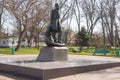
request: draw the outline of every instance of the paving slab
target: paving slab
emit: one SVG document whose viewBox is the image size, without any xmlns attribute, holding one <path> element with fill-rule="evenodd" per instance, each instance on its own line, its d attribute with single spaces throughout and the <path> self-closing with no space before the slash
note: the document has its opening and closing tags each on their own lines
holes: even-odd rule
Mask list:
<svg viewBox="0 0 120 80">
<path fill-rule="evenodd" d="M 51 80 L 120 80 L 120 67 L 114 67 L 116 68 L 113 68 L 102 70 L 89 72 L 85 73 L 77 74 L 69 76 L 62 77 L 58 78 L 50 79 Z"/>
<path fill-rule="evenodd" d="M 108 73 L 103 72 L 107 70 L 108 71 L 113 70 L 111 73 L 111 76 L 116 77 L 118 77 L 117 74 L 119 75 L 119 73 L 115 74 L 117 75 L 112 75 L 114 74 L 114 69 L 113 68 L 109 70 L 108 69 L 100 71 L 91 72 L 78 74 L 64 77 L 57 78 L 54 80 L 94 80 L 94 78 L 98 80 L 99 80 L 99 76 L 102 77 L 100 76 L 104 76 Z M 110 61 L 115 62 L 119 62 L 120 60 L 119 58 L 110 57 L 106 57 L 102 56 L 104 57 L 99 56 L 101 57 L 97 56 L 92 56 L 78 55 L 69 55 L 69 57 L 72 61 L 72 59 L 75 60 L 80 60 L 78 62 L 83 60 L 87 61 L 85 62 L 86 64 L 88 60 L 92 61 L 96 60 L 94 61 L 105 61 L 109 62 Z M 10 59 L 15 60 L 17 59 L 20 60 L 26 59 L 31 60 L 31 58 L 34 59 L 36 59 L 37 55 L 9 55 L 7 56 L 0 56 L 0 59 L 5 59 L 9 62 L 12 60 Z M 105 79 L 107 80 L 108 77 L 110 79 L 108 80 L 112 80 L 110 76 L 109 76 Z M 57 65 L 61 63 L 57 62 L 54 62 L 52 63 L 57 63 Z M 48 67 L 51 69 L 52 69 L 53 65 L 52 67 Z M 22 65 L 26 65 L 22 63 L 23 64 L 19 63 Z M 71 60 L 70 63 L 68 64 L 71 64 Z M 43 65 L 42 63 L 41 67 Z M 119 66 L 118 69 L 120 69 Z M 87 75 L 86 77 L 84 76 Z M 46 64 L 45 66 L 47 66 Z M 43 69 L 45 69 L 44 67 Z M 115 79 L 117 80 L 117 78 Z M 102 80 L 104 80 L 103 78 Z M 73 66 L 73 63 L 72 64 Z M 97 73 L 99 74 L 96 74 Z M 89 76 L 91 77 L 88 77 Z"/>
</svg>

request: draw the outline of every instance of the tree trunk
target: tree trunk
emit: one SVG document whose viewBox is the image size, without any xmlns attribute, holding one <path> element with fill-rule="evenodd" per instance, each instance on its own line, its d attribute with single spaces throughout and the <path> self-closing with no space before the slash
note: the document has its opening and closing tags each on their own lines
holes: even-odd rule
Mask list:
<svg viewBox="0 0 120 80">
<path fill-rule="evenodd" d="M 18 51 L 21 46 L 22 39 L 22 35 L 19 36 L 18 44 L 15 49 L 15 51 Z"/>
<path fill-rule="evenodd" d="M 82 47 L 84 46 L 80 45 L 80 53 L 82 51 Z"/>
<path fill-rule="evenodd" d="M 23 36 L 26 30 L 25 26 L 24 29 L 19 36 L 18 43 L 18 44 L 15 49 L 15 51 L 18 51 L 21 46 Z"/>
<path fill-rule="evenodd" d="M 103 24 L 105 24 L 103 22 L 103 18 L 102 20 L 102 24 L 103 36 L 103 44 L 106 45 L 105 33 L 105 28 Z"/>
</svg>

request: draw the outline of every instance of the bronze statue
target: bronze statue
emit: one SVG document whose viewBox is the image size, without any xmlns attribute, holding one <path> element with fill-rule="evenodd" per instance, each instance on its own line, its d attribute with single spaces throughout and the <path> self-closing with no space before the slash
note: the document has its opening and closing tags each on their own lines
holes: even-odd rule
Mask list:
<svg viewBox="0 0 120 80">
<path fill-rule="evenodd" d="M 60 17 L 59 10 L 59 6 L 57 2 L 55 5 L 55 10 L 54 8 L 51 12 L 51 17 L 50 21 L 51 19 L 50 25 L 47 29 L 45 33 L 46 39 L 45 38 L 45 43 L 46 43 L 48 47 L 57 46 L 63 46 L 61 39 L 62 35 L 62 33 L 61 26 L 59 21 Z M 53 40 L 52 41 L 52 39 L 53 39 Z"/>
</svg>

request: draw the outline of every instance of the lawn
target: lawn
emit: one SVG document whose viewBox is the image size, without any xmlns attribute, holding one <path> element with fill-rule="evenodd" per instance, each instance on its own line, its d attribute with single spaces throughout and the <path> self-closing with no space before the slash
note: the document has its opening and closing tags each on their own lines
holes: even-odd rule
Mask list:
<svg viewBox="0 0 120 80">
<path fill-rule="evenodd" d="M 25 47 L 27 48 L 20 48 L 17 52 L 16 50 L 14 54 L 38 54 L 40 49 L 38 48 L 31 48 Z M 10 48 L 0 48 L 0 54 L 12 54 L 12 49 Z"/>
<path fill-rule="evenodd" d="M 96 48 L 90 48 L 88 51 L 86 47 L 85 46 L 81 52 L 73 52 L 72 49 L 75 48 L 79 50 L 79 47 L 73 46 L 68 46 L 68 53 L 71 54 L 84 55 L 93 55 L 93 53 L 95 49 Z M 18 55 L 16 54 L 38 54 L 40 50 L 40 48 L 31 48 L 27 47 L 25 48 L 20 48 L 19 50 L 14 53 L 14 54 Z M 11 48 L 0 48 L 0 54 L 12 54 Z M 112 49 L 108 49 L 109 52 L 106 56 L 111 57 L 116 57 L 115 51 L 115 50 L 113 47 Z M 95 56 L 104 56 L 103 54 L 98 54 Z M 116 56 L 119 57 L 120 57 L 120 56 Z"/>
<path fill-rule="evenodd" d="M 94 47 L 93 49 L 93 47 L 88 50 L 87 49 L 85 46 L 81 52 L 77 51 L 79 52 L 73 52 L 72 48 L 73 49 L 74 48 L 79 50 L 79 47 L 70 46 L 68 47 L 69 49 L 69 54 L 73 54 L 84 55 L 93 55 L 93 53 L 95 49 Z M 116 56 L 116 55 L 115 51 L 117 51 L 113 48 L 109 49 L 106 49 L 110 52 L 109 53 L 108 52 L 106 56 L 111 57 L 120 57 L 120 56 Z M 96 54 L 96 56 L 104 56 L 103 54 Z M 120 51 L 120 48 L 118 48 L 119 49 Z"/>
</svg>

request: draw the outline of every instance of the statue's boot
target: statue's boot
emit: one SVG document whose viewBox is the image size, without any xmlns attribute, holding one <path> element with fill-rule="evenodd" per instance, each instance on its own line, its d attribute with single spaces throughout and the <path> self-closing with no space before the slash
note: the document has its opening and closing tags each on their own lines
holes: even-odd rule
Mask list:
<svg viewBox="0 0 120 80">
<path fill-rule="evenodd" d="M 57 43 L 56 32 L 57 31 L 52 31 L 52 36 L 55 43 Z"/>
</svg>

